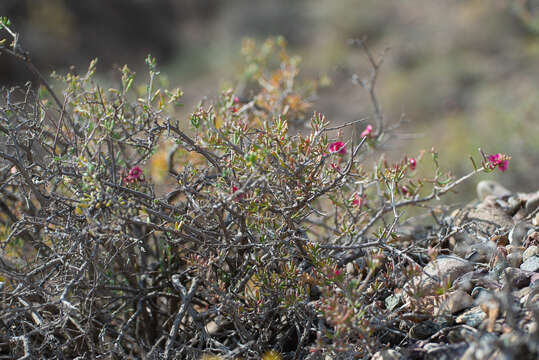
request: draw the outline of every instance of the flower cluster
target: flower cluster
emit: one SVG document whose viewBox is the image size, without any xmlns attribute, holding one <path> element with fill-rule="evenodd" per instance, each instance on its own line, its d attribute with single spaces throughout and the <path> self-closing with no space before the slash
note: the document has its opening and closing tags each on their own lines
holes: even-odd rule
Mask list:
<svg viewBox="0 0 539 360">
<path fill-rule="evenodd" d="M 346 147 L 345 143 L 341 141 L 331 143 L 328 147 L 328 151 L 331 153 L 335 153 L 342 154 L 342 155 L 346 154 Z"/>
<path fill-rule="evenodd" d="M 501 154 L 502 153 L 499 153 L 488 156 L 488 159 L 489 163 L 487 164 L 490 169 L 493 169 L 497 167 L 499 168 L 499 170 L 503 172 L 507 170 L 508 166 L 508 158 Z"/>
<path fill-rule="evenodd" d="M 352 204 L 358 208 L 360 210 L 363 205 L 365 200 L 363 195 L 362 197 L 359 193 L 355 192 L 353 197 Z"/>
<path fill-rule="evenodd" d="M 364 130 L 361 134 L 360 136 L 363 137 L 370 137 L 372 136 L 371 132 L 372 133 L 373 128 L 371 124 L 368 124 Z"/>
<path fill-rule="evenodd" d="M 134 166 L 136 167 L 131 168 L 126 178 L 124 178 L 124 182 L 131 183 L 135 182 L 136 181 L 144 181 L 143 177 L 143 173 L 142 169 L 138 166 Z"/>
</svg>

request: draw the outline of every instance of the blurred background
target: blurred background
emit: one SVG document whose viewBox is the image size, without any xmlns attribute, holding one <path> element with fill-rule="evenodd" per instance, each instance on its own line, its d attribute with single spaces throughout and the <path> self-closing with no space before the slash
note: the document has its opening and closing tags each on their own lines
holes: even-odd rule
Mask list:
<svg viewBox="0 0 539 360">
<path fill-rule="evenodd" d="M 261 40 L 273 35 L 283 35 L 289 42 L 289 52 L 303 57 L 303 76 L 323 80 L 330 85 L 320 89 L 312 108 L 325 113 L 333 123 L 342 123 L 373 115 L 367 92 L 351 82 L 352 73 L 367 78 L 370 68 L 363 52 L 348 45 L 348 39 L 367 36 L 369 46 L 376 55 L 388 49 L 378 83 L 378 94 L 387 122 L 394 123 L 404 116 L 407 121 L 398 131 L 401 139 L 392 147 L 411 156 L 434 146 L 439 150 L 442 167 L 457 176 L 471 171 L 470 153 L 478 160 L 478 147 L 482 148 L 487 154 L 501 152 L 512 156 L 508 171 L 487 176 L 516 191 L 536 191 L 539 185 L 539 0 L 442 1 L 422 0 L 409 1 L 393 0 L 270 0 L 104 0 L 82 1 L 56 0 L 1 0 L 0 15 L 11 19 L 13 28 L 20 32 L 23 45 L 44 74 L 67 71 L 72 64 L 83 72 L 92 58 L 99 58 L 100 77 L 106 81 L 117 68 L 124 64 L 145 75 L 144 60 L 148 52 L 157 57 L 160 70 L 167 75 L 171 86 L 180 86 L 185 92 L 185 117 L 203 96 L 213 97 L 222 89 L 233 85 L 241 65 L 241 41 L 246 36 Z M 0 85 L 11 85 L 33 79 L 22 65 L 0 56 Z M 474 187 L 483 175 L 460 187 L 456 199 L 469 200 L 475 196 Z M 431 167 L 427 158 L 422 167 Z"/>
</svg>

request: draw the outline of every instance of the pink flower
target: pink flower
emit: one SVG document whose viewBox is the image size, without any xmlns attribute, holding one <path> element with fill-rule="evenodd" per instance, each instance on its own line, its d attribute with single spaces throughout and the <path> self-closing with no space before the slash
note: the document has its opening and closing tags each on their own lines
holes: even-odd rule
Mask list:
<svg viewBox="0 0 539 360">
<path fill-rule="evenodd" d="M 353 205 L 358 207 L 360 210 L 363 204 L 364 200 L 359 194 L 360 193 L 355 193 L 354 196 L 354 198 L 352 202 Z"/>
<path fill-rule="evenodd" d="M 342 274 L 342 271 L 337 268 L 335 270 L 335 276 L 338 276 Z"/>
<path fill-rule="evenodd" d="M 411 170 L 414 170 L 416 167 L 417 163 L 415 159 L 414 158 L 410 158 L 408 161 L 409 166 Z"/>
<path fill-rule="evenodd" d="M 406 186 L 402 186 L 401 189 L 401 193 L 406 196 L 409 195 L 409 191 L 407 187 Z"/>
<path fill-rule="evenodd" d="M 371 124 L 368 124 L 365 129 L 361 134 L 361 137 L 370 137 L 371 135 L 372 129 L 373 129 Z"/>
<path fill-rule="evenodd" d="M 123 180 L 126 182 L 130 182 L 131 183 L 137 181 L 143 181 L 142 177 L 143 175 L 143 170 L 138 166 L 134 166 L 136 167 L 131 168 L 129 172 L 127 177 Z"/>
<path fill-rule="evenodd" d="M 240 101 L 238 96 L 235 96 L 233 100 L 235 104 L 238 104 Z"/>
<path fill-rule="evenodd" d="M 237 195 L 234 199 L 235 201 L 239 201 L 239 200 L 244 198 L 245 197 L 245 193 L 244 193 Z M 236 193 L 239 189 L 240 188 L 234 185 L 232 187 L 232 194 Z"/>
<path fill-rule="evenodd" d="M 328 150 L 331 154 L 332 153 L 346 154 L 346 146 L 344 142 L 338 141 L 336 142 L 332 143 L 328 146 Z"/>
<path fill-rule="evenodd" d="M 499 169 L 499 170 L 503 172 L 507 170 L 508 166 L 508 159 L 504 159 L 504 156 L 500 153 L 499 153 L 488 156 L 488 162 L 489 160 L 488 166 L 490 169 L 494 169 L 497 165 Z"/>
<path fill-rule="evenodd" d="M 138 166 L 134 166 L 129 172 L 129 176 L 133 178 L 138 180 L 142 175 L 143 173 L 142 169 Z"/>
</svg>

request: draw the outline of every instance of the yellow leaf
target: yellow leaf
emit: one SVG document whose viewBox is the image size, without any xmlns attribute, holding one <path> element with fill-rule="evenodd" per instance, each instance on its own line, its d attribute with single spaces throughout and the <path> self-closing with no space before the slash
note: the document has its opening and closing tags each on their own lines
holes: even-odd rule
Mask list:
<svg viewBox="0 0 539 360">
<path fill-rule="evenodd" d="M 272 351 L 267 352 L 263 355 L 262 356 L 262 360 L 280 360 L 282 359 L 280 355 L 276 351 L 270 350 Z"/>
</svg>

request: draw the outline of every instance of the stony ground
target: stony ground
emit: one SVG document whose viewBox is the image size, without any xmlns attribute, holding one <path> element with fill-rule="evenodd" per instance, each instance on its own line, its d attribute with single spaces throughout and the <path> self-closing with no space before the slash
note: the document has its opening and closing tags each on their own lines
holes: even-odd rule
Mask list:
<svg viewBox="0 0 539 360">
<path fill-rule="evenodd" d="M 416 323 L 408 332 L 409 343 L 376 353 L 373 359 L 539 359 L 539 191 L 532 193 L 519 193 L 511 192 L 495 182 L 483 181 L 478 186 L 478 200 L 455 212 L 445 219 L 450 232 L 439 244 L 439 254 L 424 267 L 418 276 L 409 281 L 401 293 L 394 294 L 385 300 L 387 308 L 394 308 L 397 314 L 405 317 L 409 309 L 421 307 L 423 313 L 433 315 L 415 319 Z M 440 292 L 440 286 L 448 290 Z"/>
</svg>

